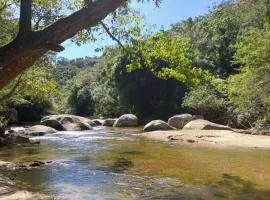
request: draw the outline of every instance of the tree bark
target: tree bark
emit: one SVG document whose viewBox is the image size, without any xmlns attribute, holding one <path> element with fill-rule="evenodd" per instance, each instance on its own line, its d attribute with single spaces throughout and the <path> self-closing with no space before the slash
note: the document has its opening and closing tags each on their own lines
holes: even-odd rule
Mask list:
<svg viewBox="0 0 270 200">
<path fill-rule="evenodd" d="M 128 0 L 100 0 L 92 3 L 87 7 L 83 8 L 67 17 L 59 20 L 53 24 L 46 28 L 40 31 L 35 32 L 29 31 L 29 24 L 23 28 L 27 29 L 27 34 L 23 31 L 24 34 L 20 35 L 20 32 L 16 39 L 10 43 L 0 49 L 0 89 L 1 89 L 21 73 L 34 64 L 36 60 L 46 53 L 49 50 L 60 51 L 64 48 L 59 45 L 66 40 L 74 36 L 77 32 L 86 28 L 95 26 L 109 14 L 114 11 L 124 3 Z M 28 11 L 25 11 L 25 14 L 29 14 L 29 3 L 28 5 Z M 31 0 L 21 0 L 27 2 Z M 26 24 L 21 24 L 22 26 Z"/>
<path fill-rule="evenodd" d="M 21 0 L 20 15 L 19 28 L 19 32 L 18 37 L 23 37 L 27 35 L 27 34 L 31 32 L 31 28 L 32 10 L 32 0 Z"/>
</svg>

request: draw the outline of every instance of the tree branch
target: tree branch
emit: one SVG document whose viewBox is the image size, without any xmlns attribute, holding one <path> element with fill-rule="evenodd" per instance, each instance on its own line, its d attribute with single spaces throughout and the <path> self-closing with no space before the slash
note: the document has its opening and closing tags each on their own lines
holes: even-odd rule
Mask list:
<svg viewBox="0 0 270 200">
<path fill-rule="evenodd" d="M 106 16 L 114 11 L 124 3 L 129 0 L 99 0 L 94 2 L 93 2 L 87 7 L 83 8 L 80 10 L 65 18 L 59 20 L 45 29 L 39 32 L 40 36 L 40 40 L 49 40 L 48 43 L 55 43 L 59 44 L 68 39 L 72 37 L 81 30 L 87 28 L 96 26 L 99 22 L 105 18 Z"/>
<path fill-rule="evenodd" d="M 20 13 L 19 31 L 19 37 L 24 37 L 30 33 L 32 29 L 31 28 L 32 10 L 32 0 L 21 0 Z"/>
<path fill-rule="evenodd" d="M 111 38 L 112 40 L 116 41 L 119 45 L 120 46 L 125 50 L 125 48 L 123 44 L 122 44 L 120 40 L 119 40 L 110 32 L 109 28 L 105 25 L 103 21 L 100 22 L 100 23 L 106 32 Z"/>
<path fill-rule="evenodd" d="M 17 76 L 29 67 L 34 64 L 34 62 L 49 50 L 53 49 L 59 51 L 63 48 L 58 45 L 70 38 L 83 29 L 95 26 L 109 14 L 128 1 L 129 0 L 101 0 L 95 1 L 88 6 L 76 12 L 65 18 L 60 19 L 53 24 L 42 30 L 35 32 L 31 31 L 31 25 L 30 28 L 30 33 L 24 34 L 29 31 L 29 18 L 29 2 L 31 3 L 31 0 L 22 0 L 22 2 L 28 2 L 28 9 L 22 9 L 21 15 L 24 16 L 23 11 L 28 11 L 24 14 L 28 16 L 27 21 L 23 16 L 22 18 L 28 25 L 24 26 L 21 20 L 21 33 L 23 33 L 23 39 L 19 36 L 13 41 L 0 49 L 0 89 L 1 89 Z"/>
</svg>

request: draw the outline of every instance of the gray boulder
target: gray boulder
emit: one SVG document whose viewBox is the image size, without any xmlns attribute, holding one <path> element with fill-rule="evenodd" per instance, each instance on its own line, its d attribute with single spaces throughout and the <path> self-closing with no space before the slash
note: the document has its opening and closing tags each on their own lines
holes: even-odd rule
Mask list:
<svg viewBox="0 0 270 200">
<path fill-rule="evenodd" d="M 57 120 L 59 119 L 52 117 L 50 118 L 44 118 L 41 120 L 41 124 L 45 126 L 51 127 L 59 131 L 64 131 L 64 128 L 60 121 Z"/>
<path fill-rule="evenodd" d="M 175 128 L 171 126 L 167 123 L 161 120 L 155 120 L 153 121 L 152 121 L 146 125 L 145 126 L 143 130 L 146 132 L 154 131 L 163 130 L 175 130 Z"/>
<path fill-rule="evenodd" d="M 132 114 L 125 114 L 123 115 L 117 119 L 113 125 L 115 127 L 134 127 L 138 126 L 138 120 L 137 116 L 136 116 Z"/>
<path fill-rule="evenodd" d="M 222 125 L 214 123 L 213 123 L 209 121 L 201 119 L 196 119 L 198 120 L 194 120 L 186 124 L 183 128 L 183 130 L 231 130 L 233 129 L 227 126 Z"/>
<path fill-rule="evenodd" d="M 169 125 L 178 129 L 182 129 L 186 124 L 193 120 L 193 116 L 190 114 L 183 114 L 179 115 L 176 115 L 170 118 L 169 117 L 168 123 Z"/>
<path fill-rule="evenodd" d="M 42 117 L 41 124 L 47 126 L 48 126 L 60 131 L 72 131 L 91 130 L 92 128 L 92 126 L 96 126 L 95 122 L 87 118 L 82 117 L 73 115 L 51 115 L 43 118 Z"/>
<path fill-rule="evenodd" d="M 57 132 L 56 129 L 46 126 L 42 125 L 38 125 L 30 127 L 29 127 L 24 130 L 24 134 L 32 136 L 42 136 L 48 133 L 53 133 Z"/>
<path fill-rule="evenodd" d="M 105 119 L 102 125 L 105 126 L 107 126 L 112 127 L 117 119 Z"/>
</svg>

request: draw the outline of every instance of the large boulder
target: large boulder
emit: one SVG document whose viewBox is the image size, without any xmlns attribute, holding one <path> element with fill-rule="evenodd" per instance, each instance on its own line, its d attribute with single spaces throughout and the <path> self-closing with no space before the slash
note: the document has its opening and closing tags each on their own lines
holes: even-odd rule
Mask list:
<svg viewBox="0 0 270 200">
<path fill-rule="evenodd" d="M 161 120 L 155 120 L 153 121 L 152 121 L 146 125 L 145 126 L 143 130 L 146 132 L 154 131 L 163 130 L 175 130 L 175 128 L 171 126 L 167 123 Z"/>
<path fill-rule="evenodd" d="M 105 119 L 102 125 L 105 126 L 107 126 L 112 127 L 116 121 L 118 119 Z"/>
<path fill-rule="evenodd" d="M 30 127 L 29 127 L 24 130 L 24 134 L 32 136 L 42 136 L 48 133 L 53 133 L 57 132 L 56 129 L 46 126 L 42 125 L 38 125 Z"/>
<path fill-rule="evenodd" d="M 50 118 L 44 117 L 46 118 L 42 118 L 41 123 L 42 125 L 46 126 L 51 127 L 59 131 L 64 131 L 64 128 L 60 121 L 57 120 L 59 119 L 52 117 L 48 117 Z"/>
<path fill-rule="evenodd" d="M 198 120 L 194 120 L 190 122 L 183 127 L 183 130 L 231 130 L 233 129 L 227 126 L 222 125 L 210 122 L 210 121 L 205 120 L 201 119 L 196 119 Z"/>
<path fill-rule="evenodd" d="M 42 117 L 41 124 L 47 126 L 48 126 L 60 131 L 72 131 L 91 130 L 92 128 L 92 126 L 96 126 L 95 122 L 87 118 L 82 117 L 73 115 L 51 115 L 43 118 Z"/>
<path fill-rule="evenodd" d="M 168 123 L 169 125 L 178 129 L 182 129 L 186 124 L 193 120 L 193 116 L 190 114 L 183 114 L 179 115 L 176 115 L 170 118 L 169 117 Z"/>
<path fill-rule="evenodd" d="M 133 127 L 138 126 L 138 120 L 137 116 L 136 116 L 132 114 L 125 114 L 123 115 L 116 120 L 113 125 L 115 127 Z"/>
</svg>

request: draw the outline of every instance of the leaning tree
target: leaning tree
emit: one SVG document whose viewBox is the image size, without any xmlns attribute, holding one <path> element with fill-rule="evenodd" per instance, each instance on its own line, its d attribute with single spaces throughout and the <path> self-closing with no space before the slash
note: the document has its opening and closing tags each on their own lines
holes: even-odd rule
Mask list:
<svg viewBox="0 0 270 200">
<path fill-rule="evenodd" d="M 1 89 L 21 73 L 31 66 L 44 54 L 49 51 L 59 52 L 65 49 L 60 45 L 64 41 L 71 38 L 79 32 L 85 29 L 97 26 L 110 14 L 114 12 L 119 8 L 128 4 L 131 0 L 84 0 L 84 6 L 67 16 L 61 18 L 46 26 L 40 30 L 35 30 L 33 27 L 33 0 L 21 0 L 19 6 L 20 10 L 19 23 L 19 28 L 18 33 L 12 41 L 0 48 L 0 89 Z M 157 6 L 162 0 L 152 0 Z M 144 0 L 136 0 L 139 2 L 144 2 Z"/>
</svg>

